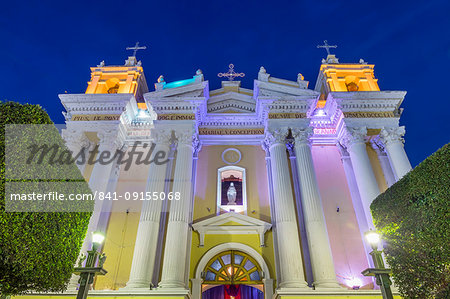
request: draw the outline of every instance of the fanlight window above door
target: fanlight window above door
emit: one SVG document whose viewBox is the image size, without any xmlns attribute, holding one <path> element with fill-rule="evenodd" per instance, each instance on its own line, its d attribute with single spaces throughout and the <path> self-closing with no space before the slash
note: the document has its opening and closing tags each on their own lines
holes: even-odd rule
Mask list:
<svg viewBox="0 0 450 299">
<path fill-rule="evenodd" d="M 262 270 L 256 261 L 249 255 L 240 251 L 230 250 L 221 253 L 212 258 L 207 265 L 204 272 L 204 284 L 262 284 Z"/>
</svg>

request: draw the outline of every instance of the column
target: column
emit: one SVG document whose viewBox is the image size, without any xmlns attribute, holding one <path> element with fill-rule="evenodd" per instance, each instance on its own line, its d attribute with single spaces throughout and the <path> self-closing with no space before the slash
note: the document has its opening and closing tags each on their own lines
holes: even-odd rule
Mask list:
<svg viewBox="0 0 450 299">
<path fill-rule="evenodd" d="M 295 140 L 295 149 L 300 189 L 301 191 L 301 199 L 306 229 L 314 281 L 315 288 L 341 288 L 337 281 L 334 266 L 323 210 L 322 204 L 312 158 L 309 138 L 312 134 L 312 128 L 309 127 L 305 129 L 292 129 L 292 133 Z"/>
<path fill-rule="evenodd" d="M 365 251 L 369 267 L 374 267 L 371 256 L 369 254 L 372 250 L 371 246 L 365 240 L 365 232 L 369 231 L 369 227 L 364 211 L 354 172 L 350 156 L 348 152 L 339 142 L 336 146 L 339 150 L 341 154 L 341 159 L 346 176 L 349 189 L 357 221 L 361 236 L 361 238 Z"/>
<path fill-rule="evenodd" d="M 294 145 L 294 140 L 290 140 L 286 145 L 288 150 L 291 170 L 293 184 L 294 190 L 294 199 L 296 203 L 297 213 L 297 217 L 300 235 L 301 242 L 302 254 L 304 261 L 306 280 L 309 286 L 313 286 L 314 282 L 313 269 L 312 271 L 311 259 L 308 244 L 309 243 L 305 226 L 305 219 L 302 204 L 302 199 L 299 181 L 298 170 Z"/>
<path fill-rule="evenodd" d="M 169 212 L 168 208 L 169 206 L 169 201 L 164 200 L 162 204 L 162 211 L 160 219 L 159 231 L 158 235 L 156 251 L 155 259 L 152 277 L 152 282 L 153 286 L 157 286 L 159 282 L 161 271 L 161 267 L 163 256 L 164 242 L 165 236 L 167 219 Z M 171 143 L 170 147 L 170 151 L 168 157 L 169 161 L 166 165 L 166 169 L 165 184 L 164 191 L 166 195 L 171 191 L 172 178 L 174 161 L 176 148 L 176 143 Z"/>
<path fill-rule="evenodd" d="M 94 209 L 90 219 L 87 231 L 81 248 L 79 253 L 85 253 L 90 249 L 92 238 L 92 233 L 97 231 L 103 206 L 106 201 L 98 201 L 98 194 L 101 192 L 105 193 L 111 190 L 107 189 L 113 167 L 115 164 L 114 162 L 106 163 L 95 163 L 88 183 L 90 188 L 94 194 L 97 193 L 97 198 L 94 198 Z M 105 157 L 108 156 L 105 160 L 110 160 L 115 153 L 117 149 L 121 147 L 124 141 L 119 137 L 117 131 L 113 130 L 114 131 L 100 132 L 97 133 L 99 139 L 97 159 L 101 156 Z M 75 289 L 78 283 L 78 275 L 73 275 L 69 283 L 68 289 Z"/>
<path fill-rule="evenodd" d="M 112 200 L 104 200 L 103 205 L 96 230 L 102 232 L 106 234 L 106 232 L 111 214 L 112 210 L 113 202 Z M 115 192 L 116 190 L 120 172 L 120 163 L 115 160 L 110 174 L 107 188 L 107 192 Z M 103 248 L 101 246 L 99 249 Z"/>
<path fill-rule="evenodd" d="M 355 128 L 347 127 L 342 138 L 341 143 L 347 150 L 350 156 L 353 168 L 365 215 L 369 227 L 373 229 L 373 221 L 370 209 L 370 205 L 375 198 L 380 194 L 380 192 L 368 155 L 366 149 L 365 139 L 367 131 L 366 127 Z"/>
<path fill-rule="evenodd" d="M 308 289 L 304 274 L 298 229 L 295 212 L 295 208 L 289 171 L 288 161 L 286 153 L 285 139 L 288 132 L 286 127 L 282 129 L 268 130 L 265 141 L 269 148 L 271 160 L 271 167 L 273 184 L 274 206 L 275 217 L 276 221 L 275 225 L 277 230 L 277 242 L 279 255 L 280 271 L 278 286 L 282 289 L 297 288 Z"/>
<path fill-rule="evenodd" d="M 132 262 L 130 277 L 125 288 L 130 289 L 142 288 L 149 289 L 153 274 L 159 229 L 162 205 L 162 200 L 147 200 L 143 202 L 138 228 Z M 164 191 L 166 170 L 166 164 L 159 164 L 151 163 L 150 166 L 147 181 L 146 192 L 156 192 L 159 194 Z M 155 144 L 153 155 L 157 155 L 160 152 L 164 152 L 166 158 L 169 152 L 171 140 L 171 130 L 158 129 L 153 129 L 151 135 Z"/>
<path fill-rule="evenodd" d="M 193 156 L 194 146 L 193 141 L 197 140 L 194 135 L 194 129 L 175 130 L 175 135 L 178 142 L 173 187 L 172 191 L 174 195 L 174 199 L 170 203 L 169 219 L 166 237 L 161 281 L 159 285 L 162 288 L 176 288 L 187 289 L 185 274 L 187 265 L 186 261 L 190 211 L 192 207 L 192 178 Z"/>
<path fill-rule="evenodd" d="M 279 277 L 280 273 L 279 252 L 278 245 L 276 241 L 278 239 L 277 236 L 276 219 L 274 207 L 273 185 L 271 159 L 270 156 L 269 146 L 266 142 L 262 142 L 261 146 L 265 152 L 265 158 L 267 174 L 268 186 L 269 195 L 270 211 L 272 226 L 272 236 L 274 241 L 273 244 L 274 248 L 275 268 L 275 277 L 277 282 L 281 281 Z"/>
<path fill-rule="evenodd" d="M 384 144 L 396 178 L 398 180 L 400 179 L 407 173 L 412 169 L 411 165 L 404 149 L 403 143 L 404 141 L 402 137 L 405 133 L 405 126 L 389 128 L 382 128 L 380 134 L 380 138 Z"/>
<path fill-rule="evenodd" d="M 379 139 L 375 139 L 370 142 L 371 146 L 375 151 L 377 154 L 387 185 L 389 187 L 395 183 L 396 182 L 394 174 L 388 157 L 385 151 L 384 147 L 381 143 Z"/>
<path fill-rule="evenodd" d="M 88 84 L 88 87 L 86 91 L 86 94 L 91 94 L 95 93 L 95 91 L 97 87 L 98 83 L 100 79 L 100 74 L 96 74 Z"/>
</svg>

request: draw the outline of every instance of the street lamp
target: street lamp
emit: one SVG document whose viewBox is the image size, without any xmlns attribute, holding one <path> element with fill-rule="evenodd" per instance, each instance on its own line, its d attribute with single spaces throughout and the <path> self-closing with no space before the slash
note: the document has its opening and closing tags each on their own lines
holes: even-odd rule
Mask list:
<svg viewBox="0 0 450 299">
<path fill-rule="evenodd" d="M 80 285 L 77 296 L 77 299 L 86 299 L 90 286 L 93 282 L 94 278 L 96 274 L 104 275 L 108 272 L 102 267 L 106 259 L 106 255 L 104 253 L 99 256 L 99 252 L 97 250 L 103 242 L 105 238 L 104 234 L 100 232 L 94 232 L 92 236 L 92 249 L 86 253 L 88 253 L 87 257 L 83 253 L 78 262 L 77 267 L 74 268 L 74 273 L 80 275 L 79 281 Z M 85 259 L 86 263 L 84 267 L 81 266 Z"/>
<path fill-rule="evenodd" d="M 382 251 L 378 251 L 378 247 L 381 239 L 379 234 L 375 231 L 370 230 L 369 232 L 365 233 L 365 237 L 367 241 L 371 246 L 373 250 L 370 254 L 372 257 L 375 268 L 368 268 L 361 272 L 365 276 L 375 276 L 376 280 L 376 284 L 380 286 L 383 298 L 386 299 L 393 299 L 392 292 L 390 286 L 392 283 L 389 277 L 391 270 L 385 268 L 384 262 L 382 256 Z"/>
</svg>

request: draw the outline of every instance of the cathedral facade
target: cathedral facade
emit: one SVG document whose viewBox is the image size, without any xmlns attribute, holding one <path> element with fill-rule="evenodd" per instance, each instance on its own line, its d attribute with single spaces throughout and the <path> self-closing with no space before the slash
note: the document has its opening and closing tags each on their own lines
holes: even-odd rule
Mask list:
<svg viewBox="0 0 450 299">
<path fill-rule="evenodd" d="M 294 81 L 276 78 L 261 66 L 252 89 L 242 88 L 232 64 L 220 89 L 212 90 L 200 69 L 193 76 L 182 81 L 168 82 L 161 76 L 153 86 L 147 84 L 142 65 L 133 55 L 121 66 L 107 66 L 103 63 L 91 69 L 91 77 L 85 94 L 63 94 L 59 96 L 65 108 L 66 128 L 62 134 L 72 151 L 120 152 L 134 158 L 133 163 L 112 162 L 81 165 L 80 169 L 94 192 L 103 196 L 96 204 L 82 251 L 90 249 L 92 231 L 104 231 L 106 238 L 102 250 L 107 256 L 104 267 L 109 273 L 96 277 L 91 295 L 101 298 L 216 298 L 382 298 L 371 277 L 363 277 L 361 271 L 371 266 L 370 247 L 364 240 L 364 233 L 374 227 L 369 205 L 375 198 L 409 171 L 411 166 L 403 147 L 404 127 L 399 126 L 404 91 L 381 91 L 374 75 L 374 66 L 361 60 L 357 63 L 340 63 L 333 54 L 322 61 L 314 89 L 300 73 Z M 73 294 L 78 286 L 74 275 L 66 295 Z"/>
</svg>

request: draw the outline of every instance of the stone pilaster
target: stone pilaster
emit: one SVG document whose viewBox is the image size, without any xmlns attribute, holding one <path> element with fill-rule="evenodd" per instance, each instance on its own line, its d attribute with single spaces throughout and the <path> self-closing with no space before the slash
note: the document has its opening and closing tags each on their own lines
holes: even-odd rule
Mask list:
<svg viewBox="0 0 450 299">
<path fill-rule="evenodd" d="M 126 288 L 131 289 L 142 288 L 149 289 L 152 278 L 154 267 L 157 244 L 162 206 L 162 200 L 146 200 L 143 204 L 136 239 L 130 276 Z M 166 171 L 166 164 L 157 165 L 153 162 L 150 166 L 147 181 L 146 192 L 156 192 L 159 194 L 164 191 Z M 154 154 L 163 151 L 168 155 L 170 149 L 171 137 L 171 130 L 155 129 L 152 132 L 153 142 L 155 143 Z"/>
<path fill-rule="evenodd" d="M 346 127 L 341 143 L 347 150 L 350 156 L 353 168 L 364 211 L 369 228 L 374 228 L 370 209 L 370 205 L 375 198 L 380 194 L 380 191 L 368 156 L 365 141 L 367 133 L 367 127 L 362 127 L 356 128 Z"/>
<path fill-rule="evenodd" d="M 303 212 L 307 234 L 310 255 L 315 288 L 340 288 L 336 278 L 335 270 L 323 211 L 322 202 L 320 195 L 312 158 L 310 143 L 310 138 L 313 133 L 311 127 L 304 129 L 292 129 L 292 133 L 295 140 L 295 149 L 299 181 L 302 199 Z"/>
<path fill-rule="evenodd" d="M 409 172 L 412 168 L 403 146 L 404 141 L 402 137 L 405 133 L 405 126 L 389 128 L 382 128 L 380 134 L 380 138 L 384 144 L 395 175 L 396 179 L 397 180 L 401 179 L 405 174 Z"/>
<path fill-rule="evenodd" d="M 175 135 L 178 142 L 173 187 L 172 191 L 175 198 L 170 203 L 169 221 L 168 223 L 164 253 L 162 276 L 159 286 L 162 288 L 180 288 L 185 289 L 187 288 L 185 275 L 187 266 L 186 261 L 189 225 L 190 210 L 192 209 L 192 178 L 193 156 L 197 142 L 194 130 L 190 129 L 176 130 Z"/>
<path fill-rule="evenodd" d="M 287 128 L 271 130 L 266 131 L 265 142 L 269 149 L 271 160 L 271 168 L 273 184 L 274 208 L 276 223 L 278 252 L 279 252 L 280 273 L 279 278 L 280 280 L 278 284 L 280 289 L 307 289 L 302 261 L 298 228 L 296 220 L 295 209 L 288 163 L 286 152 L 285 139 L 288 132 Z"/>
</svg>

